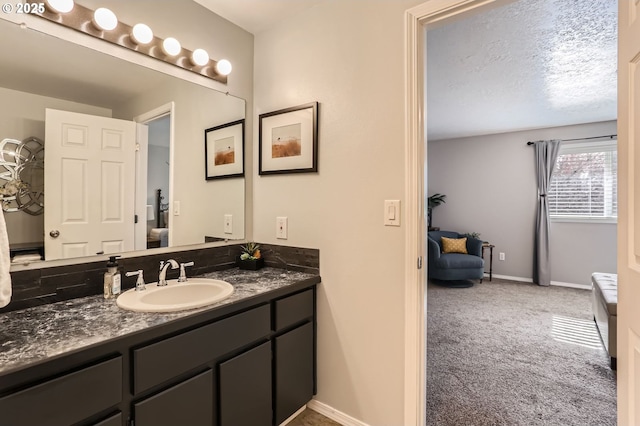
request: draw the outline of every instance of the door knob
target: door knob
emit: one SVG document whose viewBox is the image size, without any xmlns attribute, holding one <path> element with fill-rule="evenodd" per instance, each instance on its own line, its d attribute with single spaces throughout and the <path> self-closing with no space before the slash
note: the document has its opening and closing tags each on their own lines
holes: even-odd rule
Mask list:
<svg viewBox="0 0 640 426">
<path fill-rule="evenodd" d="M 57 238 L 60 234 L 61 233 L 57 230 L 54 230 L 50 231 L 49 235 L 53 238 Z"/>
</svg>

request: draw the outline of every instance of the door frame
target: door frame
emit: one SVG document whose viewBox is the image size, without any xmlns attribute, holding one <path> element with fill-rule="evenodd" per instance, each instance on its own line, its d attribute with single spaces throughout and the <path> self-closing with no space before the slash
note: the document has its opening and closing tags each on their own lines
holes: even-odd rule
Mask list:
<svg viewBox="0 0 640 426">
<path fill-rule="evenodd" d="M 505 4 L 514 0 L 431 0 L 405 11 L 405 39 L 404 43 L 405 61 L 405 195 L 406 205 L 404 217 L 405 224 L 405 330 L 404 425 L 423 426 L 426 422 L 426 287 L 426 231 L 424 209 L 426 182 L 427 141 L 426 134 L 426 26 L 481 7 L 494 7 L 500 4 Z"/>
<path fill-rule="evenodd" d="M 166 224 L 168 228 L 168 246 L 171 247 L 173 238 L 172 235 L 173 230 L 172 221 L 172 211 L 174 196 L 174 171 L 173 166 L 174 162 L 175 142 L 175 102 L 172 101 L 133 118 L 133 121 L 140 124 L 145 124 L 167 115 L 170 115 L 169 143 L 170 154 L 169 152 L 169 195 L 168 200 L 169 206 L 168 223 Z M 140 205 L 143 212 L 146 218 L 146 202 L 147 188 L 141 188 L 143 179 L 138 175 L 138 171 L 147 173 L 146 162 L 144 167 L 138 168 L 140 158 L 136 158 L 136 206 Z M 148 146 L 137 150 L 137 154 L 142 152 L 146 153 L 148 158 Z M 146 222 L 144 222 L 144 228 L 146 234 Z M 144 180 L 146 183 L 146 176 Z"/>
</svg>

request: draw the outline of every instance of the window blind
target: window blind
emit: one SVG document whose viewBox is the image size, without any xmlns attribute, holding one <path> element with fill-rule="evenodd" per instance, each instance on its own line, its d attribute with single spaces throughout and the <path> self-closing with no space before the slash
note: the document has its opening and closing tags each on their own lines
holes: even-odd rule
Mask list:
<svg viewBox="0 0 640 426">
<path fill-rule="evenodd" d="M 551 217 L 566 218 L 592 218 L 597 219 L 617 217 L 617 153 L 616 140 L 597 143 L 568 144 L 561 147 L 552 177 L 550 190 L 547 195 Z"/>
</svg>

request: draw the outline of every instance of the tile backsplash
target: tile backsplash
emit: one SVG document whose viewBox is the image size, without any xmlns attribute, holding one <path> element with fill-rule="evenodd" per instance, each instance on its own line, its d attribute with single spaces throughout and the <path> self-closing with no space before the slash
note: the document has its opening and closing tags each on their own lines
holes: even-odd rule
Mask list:
<svg viewBox="0 0 640 426">
<path fill-rule="evenodd" d="M 7 306 L 0 309 L 0 313 L 80 297 L 103 293 L 103 276 L 106 269 L 106 260 L 72 265 L 48 267 L 37 269 L 11 272 L 12 282 L 12 302 Z M 224 246 L 131 257 L 118 260 L 119 269 L 122 274 L 122 285 L 123 291 L 135 286 L 136 277 L 126 277 L 123 273 L 143 269 L 146 282 L 157 282 L 159 262 L 173 257 L 179 263 L 194 261 L 194 266 L 187 269 L 187 275 L 192 276 L 214 271 L 235 267 L 236 258 L 240 252 L 239 244 Z M 319 274 L 319 250 L 264 244 L 261 251 L 267 266 L 283 268 Z M 178 278 L 179 270 L 167 270 L 167 279 Z"/>
</svg>

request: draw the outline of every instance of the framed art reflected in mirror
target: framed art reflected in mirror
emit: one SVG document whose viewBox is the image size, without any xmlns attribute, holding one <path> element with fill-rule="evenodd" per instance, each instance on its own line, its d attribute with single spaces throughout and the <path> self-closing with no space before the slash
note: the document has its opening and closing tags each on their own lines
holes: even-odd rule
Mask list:
<svg viewBox="0 0 640 426">
<path fill-rule="evenodd" d="M 206 180 L 210 180 L 223 178 L 244 177 L 244 134 L 245 120 L 239 120 L 233 122 L 210 128 L 205 130 L 205 176 Z"/>
</svg>

